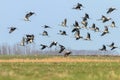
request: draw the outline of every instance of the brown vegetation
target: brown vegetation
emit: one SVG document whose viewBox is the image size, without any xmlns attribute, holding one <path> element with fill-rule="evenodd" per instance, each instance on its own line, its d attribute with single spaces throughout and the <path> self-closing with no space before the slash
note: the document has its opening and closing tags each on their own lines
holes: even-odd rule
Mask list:
<svg viewBox="0 0 120 80">
<path fill-rule="evenodd" d="M 62 58 L 54 57 L 56 58 L 51 58 L 39 59 L 35 58 L 37 59 L 14 59 L 2 60 L 1 58 L 0 63 L 5 62 L 9 63 L 18 62 L 34 62 L 32 63 L 41 62 L 120 62 L 120 59 L 111 59 L 113 60 L 107 59 L 90 59 L 76 58 Z"/>
</svg>

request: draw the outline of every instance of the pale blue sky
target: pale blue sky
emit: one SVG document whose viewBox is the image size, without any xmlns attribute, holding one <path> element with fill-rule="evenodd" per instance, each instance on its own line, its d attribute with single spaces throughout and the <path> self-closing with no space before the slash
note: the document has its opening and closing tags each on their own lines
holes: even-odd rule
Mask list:
<svg viewBox="0 0 120 80">
<path fill-rule="evenodd" d="M 119 0 L 74 0 L 29 0 L 3 0 L 1 1 L 0 2 L 0 35 L 1 37 L 0 44 L 6 43 L 10 44 L 14 44 L 19 43 L 23 36 L 25 36 L 25 34 L 34 34 L 35 36 L 35 42 L 37 45 L 35 46 L 37 46 L 42 43 L 45 44 L 49 45 L 51 41 L 55 40 L 59 42 L 60 44 L 64 44 L 66 48 L 81 50 L 97 50 L 102 47 L 103 44 L 109 44 L 113 42 L 115 42 L 116 46 L 120 47 L 120 39 L 119 35 L 120 31 L 120 9 Z M 113 28 L 115 29 L 110 28 L 110 34 L 100 37 L 101 33 L 94 33 L 93 31 L 87 30 L 81 30 L 81 35 L 86 36 L 87 32 L 90 32 L 92 41 L 77 40 L 77 42 L 74 37 L 73 39 L 74 35 L 71 32 L 72 29 L 71 26 L 74 22 L 76 20 L 79 22 L 81 22 L 81 17 L 84 16 L 85 12 L 86 14 L 87 12 L 92 19 L 88 20 L 88 27 L 92 27 L 90 26 L 94 23 L 102 30 L 103 30 L 105 25 L 110 25 L 111 21 L 104 23 L 104 24 L 100 21 L 95 21 L 100 18 L 101 18 L 101 15 L 104 15 L 110 17 L 115 21 L 118 28 Z M 44 29 L 40 27 L 45 24 L 50 26 L 53 28 L 51 29 L 47 29 L 48 33 L 49 33 L 50 37 L 43 37 L 40 35 L 39 35 Z M 31 17 L 30 18 L 31 22 L 26 22 L 23 20 L 26 13 L 32 11 L 36 13 L 36 15 L 34 15 Z M 78 2 L 82 4 L 83 4 L 84 7 L 82 11 L 77 10 L 73 10 L 72 7 L 78 3 Z M 60 26 L 58 26 L 64 19 L 65 18 L 69 19 L 67 25 L 70 27 L 68 28 L 64 28 Z M 59 30 L 66 30 L 68 34 L 69 33 L 70 33 L 69 36 L 63 36 L 57 35 L 57 34 Z M 13 26 L 14 26 L 18 28 L 16 31 L 11 34 L 8 33 L 8 29 L 6 28 Z M 110 14 L 106 14 L 106 12 L 109 7 L 115 7 L 118 9 Z M 117 48 L 116 50 L 120 52 L 119 48 L 118 50 Z"/>
</svg>

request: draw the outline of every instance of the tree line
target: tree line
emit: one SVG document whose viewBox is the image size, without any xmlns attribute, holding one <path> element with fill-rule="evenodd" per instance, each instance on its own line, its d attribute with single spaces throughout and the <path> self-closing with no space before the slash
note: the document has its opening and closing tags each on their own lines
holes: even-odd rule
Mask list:
<svg viewBox="0 0 120 80">
<path fill-rule="evenodd" d="M 40 50 L 40 48 L 35 46 L 34 44 L 26 46 L 21 46 L 17 44 L 12 45 L 5 43 L 3 44 L 1 44 L 0 47 L 0 55 L 14 55 L 19 54 L 23 55 L 36 54 L 43 54 L 47 55 L 45 54 L 52 55 L 64 55 L 62 53 L 58 53 L 58 48 L 53 49 L 49 49 L 42 51 L 44 50 Z M 119 55 L 117 51 L 106 51 L 92 50 L 74 50 L 68 49 L 72 51 L 72 54 L 70 55 Z"/>
</svg>

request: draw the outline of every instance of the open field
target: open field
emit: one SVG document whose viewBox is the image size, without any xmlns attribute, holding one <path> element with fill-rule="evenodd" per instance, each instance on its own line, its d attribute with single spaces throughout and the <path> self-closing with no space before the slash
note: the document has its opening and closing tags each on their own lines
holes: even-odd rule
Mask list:
<svg viewBox="0 0 120 80">
<path fill-rule="evenodd" d="M 5 59 L 6 60 L 1 59 L 0 58 L 0 63 L 6 63 L 4 62 L 9 63 L 23 62 L 25 63 L 34 62 L 32 63 L 45 62 L 49 63 L 56 62 L 60 62 L 58 63 L 63 62 L 120 62 L 120 59 L 110 59 L 112 60 L 108 59 L 94 59 L 80 58 L 76 59 L 78 58 L 65 58 L 53 57 L 55 58 L 50 58 L 38 59 L 40 58 L 32 59 L 27 58 L 25 59 L 15 59 L 17 58 L 11 59 L 7 59 L 9 60 Z"/>
<path fill-rule="evenodd" d="M 46 55 L 4 55 L 0 56 L 0 62 L 11 62 L 9 63 L 18 62 L 120 62 L 120 56 L 72 56 L 66 57 L 60 56 Z"/>
<path fill-rule="evenodd" d="M 19 55 L 21 56 L 0 56 L 0 80 L 120 80 L 120 57 L 114 56 L 70 56 L 65 58 L 62 56 L 30 56 L 23 56 Z"/>
</svg>

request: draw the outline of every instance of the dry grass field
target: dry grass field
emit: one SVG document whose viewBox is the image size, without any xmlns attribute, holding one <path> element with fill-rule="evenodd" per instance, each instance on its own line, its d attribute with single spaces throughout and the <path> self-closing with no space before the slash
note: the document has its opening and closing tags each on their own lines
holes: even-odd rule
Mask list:
<svg viewBox="0 0 120 80">
<path fill-rule="evenodd" d="M 4 59 L 6 60 L 0 59 L 0 63 L 5 62 L 11 63 L 18 62 L 26 62 L 24 63 L 31 62 L 35 63 L 40 62 L 49 62 L 47 63 L 52 62 L 120 62 L 120 59 L 93 59 L 79 58 L 71 58 L 67 57 L 69 58 L 53 57 L 55 58 L 51 58 L 37 59 L 39 58 L 31 59 L 28 58 L 24 59 L 20 58 L 22 59 L 14 59 L 16 58 L 12 59 Z"/>
<path fill-rule="evenodd" d="M 120 80 L 120 57 L 118 56 L 71 56 L 67 57 L 59 56 L 42 56 L 38 55 L 36 56 L 32 55 L 28 56 L 20 56 L 16 55 L 18 56 L 0 56 L 0 80 Z"/>
<path fill-rule="evenodd" d="M 43 56 L 45 55 L 40 56 L 39 54 L 39 56 L 33 55 L 29 55 L 25 56 L 19 55 L 21 56 L 1 56 L 0 59 L 0 63 L 5 62 L 11 62 L 9 63 L 18 62 L 35 62 L 33 63 L 38 62 L 120 62 L 120 57 L 118 56 L 70 56 L 66 57 L 60 56 Z"/>
</svg>

